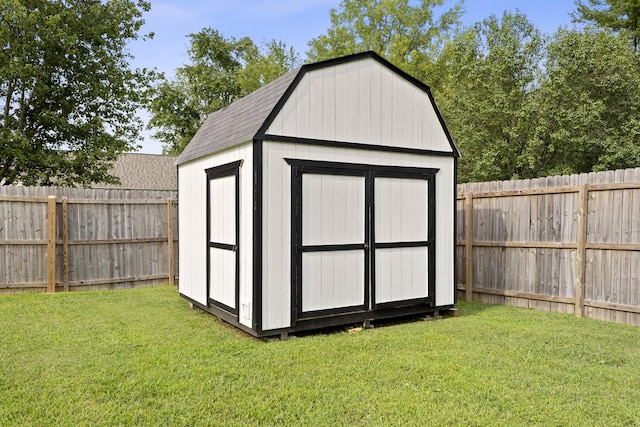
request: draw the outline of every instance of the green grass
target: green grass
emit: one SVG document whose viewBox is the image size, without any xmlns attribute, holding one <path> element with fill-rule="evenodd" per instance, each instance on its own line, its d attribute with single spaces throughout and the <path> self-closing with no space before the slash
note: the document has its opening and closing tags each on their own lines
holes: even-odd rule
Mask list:
<svg viewBox="0 0 640 427">
<path fill-rule="evenodd" d="M 239 332 L 206 313 L 189 309 L 173 287 L 163 286 L 121 291 L 0 296 L 0 426 L 179 425 L 412 426 L 640 426 L 640 328 L 502 306 L 461 303 L 462 317 L 430 322 L 401 323 L 355 333 L 316 334 L 286 341 L 265 343 Z"/>
</svg>

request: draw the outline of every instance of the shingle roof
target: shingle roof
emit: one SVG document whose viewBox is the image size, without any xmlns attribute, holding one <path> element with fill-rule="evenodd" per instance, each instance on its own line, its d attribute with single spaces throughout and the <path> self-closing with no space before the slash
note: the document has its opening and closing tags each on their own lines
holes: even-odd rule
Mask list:
<svg viewBox="0 0 640 427">
<path fill-rule="evenodd" d="M 122 184 L 118 186 L 110 185 L 96 184 L 91 187 L 96 188 L 104 188 L 108 187 L 112 188 L 135 189 L 166 190 L 177 190 L 177 173 L 175 164 L 176 156 L 156 155 L 152 154 L 130 153 L 126 153 L 119 156 L 110 172 L 121 180 Z"/>
<path fill-rule="evenodd" d="M 298 68 L 288 73 L 260 88 L 250 94 L 215 112 L 210 115 L 178 158 L 175 164 L 180 164 L 241 143 L 252 140 L 298 74 L 302 68 Z"/>
</svg>

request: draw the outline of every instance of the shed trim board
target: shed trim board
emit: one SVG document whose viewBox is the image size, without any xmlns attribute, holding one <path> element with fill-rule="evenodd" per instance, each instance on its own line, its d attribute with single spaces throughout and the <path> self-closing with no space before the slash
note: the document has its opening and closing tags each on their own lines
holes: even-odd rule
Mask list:
<svg viewBox="0 0 640 427">
<path fill-rule="evenodd" d="M 363 149 L 376 151 L 402 153 L 435 156 L 452 157 L 453 153 L 445 151 L 419 149 L 413 148 L 397 147 L 382 145 L 367 144 L 342 141 L 325 140 L 277 135 L 267 134 L 269 135 L 265 135 L 265 140 L 279 142 L 283 142 L 307 144 L 321 146 L 341 148 L 348 148 Z"/>
<path fill-rule="evenodd" d="M 263 169 L 263 141 L 260 139 L 254 139 L 253 162 L 254 167 L 253 174 L 253 271 L 252 275 L 253 279 L 253 311 L 252 315 L 253 329 L 257 335 L 262 334 L 262 304 L 257 302 L 262 302 L 262 227 Z"/>
<path fill-rule="evenodd" d="M 180 257 L 188 265 L 181 276 L 179 294 L 194 305 L 255 336 L 268 336 L 368 320 L 427 313 L 452 307 L 455 303 L 455 233 L 456 173 L 459 154 L 428 87 L 372 52 L 363 53 L 302 66 L 222 110 L 211 115 L 176 162 L 179 173 L 179 187 L 184 193 L 199 188 L 206 192 L 205 201 L 195 203 L 196 209 L 206 208 L 206 212 L 194 214 L 183 200 L 197 201 L 197 193 L 181 197 L 182 218 L 188 218 L 185 236 L 202 242 L 207 249 L 205 272 L 198 265 L 192 244 L 181 238 Z M 329 189 L 362 192 L 363 204 L 340 209 L 350 218 L 361 217 L 355 225 L 365 231 L 360 240 L 304 240 L 303 212 L 311 212 L 303 198 L 314 193 L 311 189 L 326 182 Z M 363 268 L 354 278 L 363 282 L 361 290 L 352 286 L 343 306 L 338 299 L 310 303 L 314 298 L 302 296 L 304 280 L 303 267 L 318 268 L 318 258 L 334 257 L 338 270 L 348 264 L 339 258 L 344 256 Z M 351 102 L 353 108 L 368 108 L 368 101 L 351 99 L 344 94 L 339 78 L 348 74 L 357 87 L 355 94 L 367 94 L 369 82 L 378 88 L 371 96 L 371 111 L 381 108 L 378 100 L 395 95 L 396 101 L 382 105 L 387 122 L 381 125 L 364 110 L 365 122 L 349 124 L 341 111 L 325 112 L 321 124 L 310 121 L 318 111 L 318 96 L 328 97 L 321 102 L 324 108 L 344 102 Z M 402 231 L 392 231 L 389 238 L 376 240 L 376 216 L 389 217 L 389 210 L 376 212 L 379 206 L 397 206 L 396 193 L 406 192 L 420 203 L 413 215 L 410 202 L 402 202 L 407 220 L 419 225 L 420 233 L 410 237 Z M 234 179 L 234 207 L 215 207 L 221 212 L 233 212 L 235 239 L 217 242 L 211 235 L 211 187 L 230 193 L 230 184 L 224 177 Z M 235 261 L 233 293 L 211 298 L 211 249 L 233 252 Z M 400 295 L 376 283 L 376 274 L 392 274 L 375 270 L 389 263 L 409 268 L 419 285 Z M 350 136 L 342 130 L 318 132 L 319 126 L 334 124 L 360 130 Z M 198 276 L 206 279 L 205 290 L 198 289 Z M 381 127 L 387 129 L 385 135 L 375 135 Z M 368 123 L 377 130 L 363 128 L 361 123 Z M 198 233 L 200 219 L 207 225 Z M 425 260 L 425 268 L 418 268 L 419 260 Z M 426 220 L 416 220 L 426 211 Z M 305 98 L 305 90 L 311 90 L 310 98 Z M 302 121 L 296 131 L 294 120 Z M 378 193 L 384 185 L 388 193 Z M 255 110 L 257 115 L 243 119 Z"/>
</svg>

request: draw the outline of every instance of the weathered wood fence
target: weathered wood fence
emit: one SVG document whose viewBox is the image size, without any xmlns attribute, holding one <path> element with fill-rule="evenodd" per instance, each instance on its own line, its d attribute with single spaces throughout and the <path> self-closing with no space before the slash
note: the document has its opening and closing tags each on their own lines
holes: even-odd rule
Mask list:
<svg viewBox="0 0 640 427">
<path fill-rule="evenodd" d="M 111 289 L 158 283 L 172 283 L 177 275 L 177 192 L 159 191 L 107 189 L 100 190 L 47 187 L 22 187 L 0 186 L 0 293 L 41 292 L 98 289 Z"/>
<path fill-rule="evenodd" d="M 526 180 L 462 184 L 458 186 L 457 208 L 457 270 L 459 294 L 470 300 L 570 313 L 581 316 L 640 326 L 640 168 L 634 169 Z"/>
</svg>

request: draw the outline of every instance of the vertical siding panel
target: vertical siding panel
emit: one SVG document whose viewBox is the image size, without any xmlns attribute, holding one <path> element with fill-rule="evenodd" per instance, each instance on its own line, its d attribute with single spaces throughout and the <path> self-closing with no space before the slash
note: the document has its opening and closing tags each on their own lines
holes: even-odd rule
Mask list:
<svg viewBox="0 0 640 427">
<path fill-rule="evenodd" d="M 333 227 L 335 210 L 335 204 L 334 199 L 335 195 L 334 188 L 335 176 L 320 175 L 321 187 L 321 198 L 320 205 L 310 206 L 310 209 L 319 209 L 321 213 L 320 224 L 321 222 L 321 233 L 323 242 L 335 242 L 337 236 L 335 236 Z"/>
<path fill-rule="evenodd" d="M 296 111 L 296 132 L 294 136 L 304 137 L 311 134 L 311 127 L 310 123 L 311 111 L 311 103 L 310 80 L 308 73 L 300 81 L 295 91 L 295 96 L 292 97 L 292 101 L 295 103 Z"/>
<path fill-rule="evenodd" d="M 322 181 L 322 176 L 307 174 L 303 176 L 302 204 L 303 226 L 303 244 L 307 245 L 322 244 L 323 240 L 323 226 L 324 222 L 323 217 L 324 212 L 317 208 L 323 204 Z"/>
<path fill-rule="evenodd" d="M 394 101 L 393 82 L 392 76 L 386 72 L 381 72 L 381 98 L 382 114 L 380 122 L 381 122 L 381 138 L 382 140 L 381 145 L 392 146 L 394 145 L 393 134 L 393 123 L 394 117 L 391 109 L 395 107 Z"/>
<path fill-rule="evenodd" d="M 371 139 L 371 71 L 371 67 L 372 61 L 367 61 L 360 64 L 358 80 L 358 111 L 359 113 L 357 118 L 358 132 L 358 141 L 364 143 L 370 143 Z"/>
<path fill-rule="evenodd" d="M 336 121 L 335 112 L 336 114 L 335 104 L 336 100 L 335 95 L 335 71 L 333 67 L 321 69 L 322 77 L 322 127 L 321 138 L 327 140 L 335 140 Z"/>
<path fill-rule="evenodd" d="M 335 91 L 334 96 L 335 102 L 334 106 L 335 116 L 335 139 L 338 141 L 347 141 L 349 138 L 349 130 L 350 126 L 349 119 L 351 115 L 349 109 L 349 105 L 347 99 L 348 88 L 347 71 L 344 67 L 337 67 L 335 70 Z"/>
<path fill-rule="evenodd" d="M 323 78 L 321 72 L 311 72 L 309 75 L 309 98 L 310 102 L 309 107 L 309 133 L 308 137 L 317 139 L 322 138 L 323 132 Z"/>
<path fill-rule="evenodd" d="M 283 287 L 288 285 L 282 281 L 284 272 L 281 268 L 281 257 L 283 256 L 282 219 L 285 207 L 281 198 L 270 196 L 281 191 L 282 176 L 287 171 L 281 166 L 282 160 L 281 145 L 269 143 L 264 145 L 265 168 L 268 173 L 264 173 L 265 178 L 263 185 L 265 192 L 263 196 L 263 251 L 263 295 L 263 314 L 264 322 L 269 325 L 274 324 L 280 326 L 282 321 Z M 267 245 L 270 250 L 265 250 Z"/>
<path fill-rule="evenodd" d="M 279 119 L 281 123 L 280 126 L 280 132 L 276 133 L 275 129 L 272 130 L 273 124 L 269 127 L 269 132 L 273 134 L 296 136 L 298 132 L 297 127 L 298 118 L 297 117 L 297 108 L 298 104 L 297 99 L 297 93 L 289 98 L 289 101 L 284 104 L 281 111 L 277 116 L 275 121 Z"/>
<path fill-rule="evenodd" d="M 345 80 L 347 81 L 347 96 L 346 100 L 347 104 L 347 115 L 343 118 L 346 122 L 347 133 L 346 134 L 346 140 L 359 142 L 360 139 L 358 134 L 359 130 L 357 123 L 360 115 L 359 106 L 359 84 L 358 80 L 359 76 L 357 64 L 353 63 L 349 63 L 345 65 L 347 72 Z"/>
<path fill-rule="evenodd" d="M 370 130 L 369 143 L 374 144 L 383 144 L 382 131 L 382 113 L 383 109 L 382 90 L 382 66 L 377 63 L 372 63 L 370 76 L 371 80 L 370 87 Z"/>
</svg>

